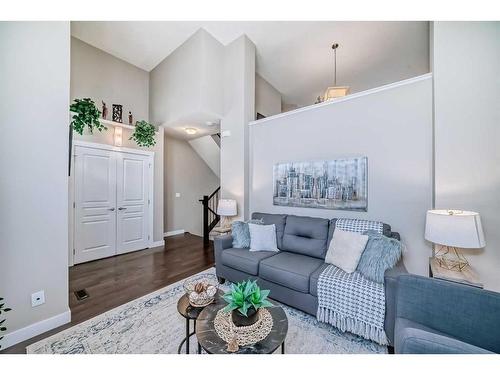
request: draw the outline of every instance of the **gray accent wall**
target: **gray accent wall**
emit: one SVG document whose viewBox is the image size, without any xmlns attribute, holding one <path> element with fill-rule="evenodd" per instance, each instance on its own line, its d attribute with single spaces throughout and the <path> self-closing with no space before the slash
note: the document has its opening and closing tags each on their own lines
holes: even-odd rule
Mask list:
<svg viewBox="0 0 500 375">
<path fill-rule="evenodd" d="M 0 22 L 0 119 L 2 130 L 0 141 L 0 295 L 13 310 L 1 317 L 7 319 L 5 337 L 0 343 L 5 347 L 69 321 L 68 291 L 68 146 L 70 82 L 70 22 Z M 41 290 L 45 290 L 45 304 L 35 307 L 31 307 L 31 294 Z"/>
<path fill-rule="evenodd" d="M 500 122 L 500 22 L 434 22 L 433 37 L 433 58 L 435 109 L 435 150 L 436 208 L 472 210 L 480 213 L 487 246 L 483 249 L 473 249 L 464 251 L 467 257 L 487 289 L 500 291 Z"/>
<path fill-rule="evenodd" d="M 428 258 L 431 254 L 431 247 L 424 239 L 425 214 L 432 204 L 432 78 L 428 75 L 416 79 L 355 95 L 338 101 L 309 107 L 255 122 L 250 124 L 250 212 L 263 212 L 292 214 L 326 218 L 345 217 L 380 220 L 391 225 L 393 230 L 400 232 L 405 246 L 404 255 L 405 264 L 410 272 L 426 275 Z M 368 212 L 359 212 L 273 206 L 273 165 L 278 162 L 331 159 L 350 156 L 368 156 Z"/>
</svg>

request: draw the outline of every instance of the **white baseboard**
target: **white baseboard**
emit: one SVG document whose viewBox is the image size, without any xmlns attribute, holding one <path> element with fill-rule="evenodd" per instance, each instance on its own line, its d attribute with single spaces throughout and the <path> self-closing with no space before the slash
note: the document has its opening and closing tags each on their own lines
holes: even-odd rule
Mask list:
<svg viewBox="0 0 500 375">
<path fill-rule="evenodd" d="M 0 342 L 2 346 L 2 350 L 36 336 L 53 329 L 70 322 L 71 320 L 71 312 L 68 308 L 68 310 L 60 314 L 22 328 L 12 332 L 5 335 L 2 341 Z"/>
<path fill-rule="evenodd" d="M 165 241 L 163 240 L 159 240 L 161 241 L 153 241 L 151 244 L 150 248 L 156 247 L 160 247 L 165 245 Z"/>
<path fill-rule="evenodd" d="M 164 236 L 167 237 L 176 235 L 185 233 L 185 230 L 184 229 L 180 229 L 180 230 L 169 231 L 164 233 Z"/>
</svg>

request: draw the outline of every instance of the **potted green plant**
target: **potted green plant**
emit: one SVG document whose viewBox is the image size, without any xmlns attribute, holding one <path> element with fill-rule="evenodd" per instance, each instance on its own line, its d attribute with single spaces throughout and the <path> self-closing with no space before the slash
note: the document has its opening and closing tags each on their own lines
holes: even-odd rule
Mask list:
<svg viewBox="0 0 500 375">
<path fill-rule="evenodd" d="M 70 111 L 75 113 L 72 117 L 71 126 L 78 134 L 82 135 L 86 126 L 92 135 L 94 128 L 100 131 L 108 129 L 99 121 L 100 112 L 97 108 L 93 100 L 89 98 L 84 98 L 82 99 L 75 99 L 73 103 L 70 106 Z"/>
<path fill-rule="evenodd" d="M 136 122 L 134 133 L 132 135 L 129 139 L 134 141 L 141 147 L 151 147 L 156 144 L 156 140 L 154 139 L 155 135 L 155 126 L 143 120 Z"/>
<path fill-rule="evenodd" d="M 4 306 L 6 305 L 2 302 L 4 298 L 0 297 L 0 316 L 3 312 L 4 313 L 11 311 L 11 309 Z M 7 329 L 4 325 L 4 323 L 6 320 L 7 319 L 3 319 L 1 320 L 0 321 L 0 332 L 6 331 Z M 4 336 L 0 336 L 0 340 L 2 340 Z M 1 349 L 1 344 L 0 347 Z"/>
<path fill-rule="evenodd" d="M 73 130 L 82 135 L 86 126 L 92 135 L 94 128 L 100 131 L 108 129 L 99 121 L 100 113 L 95 104 L 94 101 L 89 98 L 84 98 L 82 99 L 74 99 L 73 103 L 69 106 L 70 111 L 74 113 L 69 129 L 69 152 L 68 171 L 68 175 L 71 175 L 71 159 L 73 136 Z"/>
<path fill-rule="evenodd" d="M 231 284 L 230 291 L 224 294 L 223 298 L 228 304 L 223 310 L 227 312 L 231 311 L 231 314 L 233 322 L 236 326 L 246 326 L 254 324 L 258 321 L 258 311 L 260 308 L 273 306 L 267 298 L 270 292 L 269 290 L 261 290 L 255 280 L 248 280 L 235 284 Z"/>
</svg>

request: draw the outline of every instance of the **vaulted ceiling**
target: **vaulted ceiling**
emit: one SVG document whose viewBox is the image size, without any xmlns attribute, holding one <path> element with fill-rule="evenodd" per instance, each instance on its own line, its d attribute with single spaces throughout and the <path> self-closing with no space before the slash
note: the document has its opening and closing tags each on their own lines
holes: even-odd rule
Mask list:
<svg viewBox="0 0 500 375">
<path fill-rule="evenodd" d="M 353 93 L 429 72 L 429 22 L 367 22 L 325 21 L 321 22 L 303 21 L 219 21 L 126 21 L 93 22 L 72 22 L 72 35 L 119 58 L 147 71 L 151 70 L 195 32 L 202 27 L 225 45 L 245 33 L 255 44 L 257 52 L 257 72 L 283 94 L 283 102 L 300 106 L 312 104 L 317 96 L 322 94 L 327 86 L 333 84 L 333 56 L 331 45 L 334 41 L 340 44 L 337 54 L 337 84 L 350 86 Z"/>
</svg>

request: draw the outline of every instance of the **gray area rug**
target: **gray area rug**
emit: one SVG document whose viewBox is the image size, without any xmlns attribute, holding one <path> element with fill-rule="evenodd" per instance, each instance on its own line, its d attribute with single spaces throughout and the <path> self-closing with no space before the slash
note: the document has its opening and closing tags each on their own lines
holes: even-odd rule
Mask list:
<svg viewBox="0 0 500 375">
<path fill-rule="evenodd" d="M 27 353 L 32 354 L 71 354 L 75 353 L 90 354 L 162 353 L 174 355 L 185 334 L 185 320 L 177 313 L 177 302 L 183 293 L 183 281 L 180 281 L 102 314 L 33 344 L 27 347 Z M 343 333 L 329 325 L 317 321 L 315 317 L 287 306 L 283 306 L 289 320 L 289 329 L 286 341 L 286 354 L 346 354 L 387 353 L 387 348 L 349 333 Z M 191 342 L 191 352 L 195 351 L 196 339 L 194 335 Z M 213 268 L 201 273 L 215 273 Z"/>
</svg>

